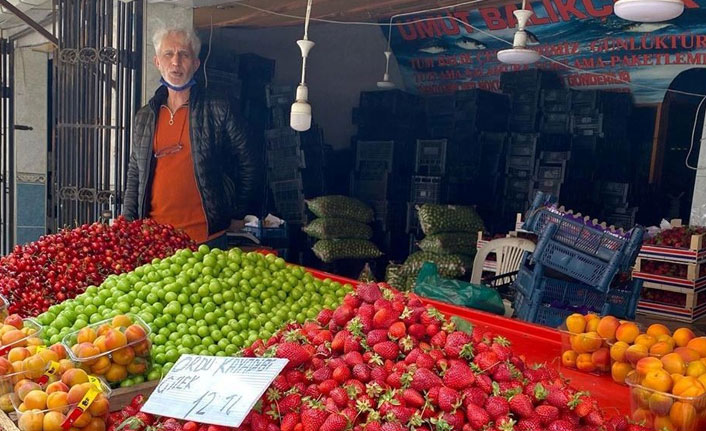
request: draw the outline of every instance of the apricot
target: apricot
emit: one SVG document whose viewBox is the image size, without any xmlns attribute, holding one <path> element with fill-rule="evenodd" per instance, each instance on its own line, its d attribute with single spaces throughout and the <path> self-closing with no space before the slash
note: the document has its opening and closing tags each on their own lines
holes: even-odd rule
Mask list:
<svg viewBox="0 0 706 431">
<path fill-rule="evenodd" d="M 89 424 L 80 431 L 105 431 L 106 429 L 105 421 L 99 418 L 92 418 Z"/>
<path fill-rule="evenodd" d="M 614 381 L 621 384 L 625 383 L 626 376 L 632 371 L 633 371 L 633 367 L 629 364 L 625 362 L 614 362 L 611 368 L 611 375 Z"/>
<path fill-rule="evenodd" d="M 76 336 L 76 343 L 80 344 L 83 343 L 93 343 L 97 336 L 95 329 L 89 327 L 85 327 L 80 329 Z"/>
<path fill-rule="evenodd" d="M 69 390 L 67 398 L 67 402 L 71 405 L 79 403 L 91 387 L 91 383 L 82 383 L 74 386 Z"/>
<path fill-rule="evenodd" d="M 53 351 L 57 354 L 58 360 L 66 359 L 67 357 L 67 353 L 65 348 L 62 344 L 58 343 L 57 343 L 53 345 L 48 348 Z"/>
<path fill-rule="evenodd" d="M 601 318 L 597 326 L 596 331 L 602 338 L 609 340 L 614 340 L 616 331 L 620 324 L 619 320 L 612 316 L 606 316 Z"/>
<path fill-rule="evenodd" d="M 638 326 L 633 322 L 624 322 L 617 328 L 615 336 L 618 341 L 622 341 L 627 343 L 631 345 L 640 333 Z"/>
<path fill-rule="evenodd" d="M 137 343 L 132 346 L 135 352 L 135 355 L 140 357 L 149 355 L 149 351 L 151 347 L 151 342 L 148 338 L 144 340 Z"/>
<path fill-rule="evenodd" d="M 658 342 L 664 342 L 670 345 L 671 345 L 672 349 L 676 348 L 676 343 L 673 338 L 669 335 L 660 335 L 656 337 L 656 338 Z"/>
<path fill-rule="evenodd" d="M 67 412 L 69 408 L 68 397 L 68 392 L 54 392 L 48 395 L 46 402 L 47 406 L 47 409 L 63 413 Z"/>
<path fill-rule="evenodd" d="M 108 350 L 105 343 L 105 335 L 100 335 L 102 336 L 97 337 L 93 344 L 99 349 L 101 353 L 104 353 L 108 351 Z"/>
<path fill-rule="evenodd" d="M 687 376 L 698 377 L 706 372 L 706 366 L 703 362 L 699 361 L 690 362 L 687 366 L 686 373 Z"/>
<path fill-rule="evenodd" d="M 143 327 L 137 324 L 131 324 L 125 331 L 125 335 L 129 344 L 135 343 L 144 339 L 147 337 L 147 333 Z"/>
<path fill-rule="evenodd" d="M 59 381 L 51 383 L 47 386 L 45 392 L 49 395 L 50 395 L 55 392 L 68 392 L 70 388 L 64 383 L 60 381 Z"/>
<path fill-rule="evenodd" d="M 23 402 L 25 404 L 26 408 L 30 410 L 35 409 L 43 410 L 47 408 L 46 403 L 48 396 L 44 391 L 40 390 L 32 390 L 24 397 Z"/>
<path fill-rule="evenodd" d="M 65 419 L 64 415 L 58 411 L 52 411 L 44 414 L 43 425 L 43 431 L 63 431 L 62 425 Z"/>
<path fill-rule="evenodd" d="M 610 362 L 611 364 L 609 349 L 606 347 L 602 347 L 596 351 L 592 353 L 591 358 L 592 362 L 600 371 L 607 372 L 610 368 Z"/>
<path fill-rule="evenodd" d="M 654 323 L 656 324 L 652 324 L 647 328 L 646 333 L 646 334 L 650 335 L 656 338 L 661 335 L 664 335 L 671 336 L 671 332 L 665 325 L 658 323 Z"/>
<path fill-rule="evenodd" d="M 18 422 L 18 426 L 21 431 L 43 431 L 43 425 L 44 413 L 38 410 L 28 410 L 23 413 L 19 418 Z"/>
<path fill-rule="evenodd" d="M 562 353 L 562 364 L 564 367 L 571 368 L 576 368 L 576 361 L 578 354 L 576 351 L 572 350 L 567 350 Z"/>
<path fill-rule="evenodd" d="M 8 393 L 4 393 L 6 394 L 0 396 L 0 410 L 1 410 L 7 413 L 13 412 L 15 410 L 13 405 L 12 402 L 11 398 L 13 394 L 10 392 Z"/>
<path fill-rule="evenodd" d="M 678 431 L 678 429 L 671 421 L 670 417 L 668 416 L 669 412 L 668 411 L 667 416 L 657 416 L 654 418 L 654 422 L 653 426 L 655 430 L 664 431 Z"/>
<path fill-rule="evenodd" d="M 122 365 L 128 365 L 135 357 L 135 353 L 132 347 L 127 346 L 112 352 L 112 358 L 115 363 Z"/>
<path fill-rule="evenodd" d="M 629 346 L 626 342 L 618 341 L 613 344 L 610 348 L 610 355 L 613 360 L 619 362 L 626 362 L 625 357 L 625 352 Z"/>
<path fill-rule="evenodd" d="M 652 423 L 654 420 L 654 414 L 646 407 L 642 408 L 637 408 L 632 414 L 632 418 L 634 422 L 641 423 Z"/>
<path fill-rule="evenodd" d="M 78 353 L 78 357 L 81 359 L 81 363 L 90 366 L 96 363 L 98 359 L 98 357 L 101 353 L 99 348 L 90 343 L 83 343 L 79 345 Z"/>
<path fill-rule="evenodd" d="M 0 376 L 3 376 L 13 372 L 13 369 L 11 361 L 3 357 L 0 357 Z"/>
<path fill-rule="evenodd" d="M 650 335 L 644 334 L 639 334 L 635 339 L 634 344 L 640 344 L 645 345 L 648 349 L 654 345 L 657 341 L 656 338 Z"/>
<path fill-rule="evenodd" d="M 148 365 L 146 359 L 142 358 L 135 358 L 131 363 L 127 365 L 127 370 L 129 374 L 134 375 L 139 375 L 143 374 L 147 371 Z M 575 357 L 574 359 L 574 363 L 573 367 L 575 368 Z M 563 361 L 563 354 L 562 356 L 562 363 Z M 568 367 L 570 365 L 564 365 Z"/>
<path fill-rule="evenodd" d="M 658 341 L 649 348 L 649 354 L 652 356 L 661 357 L 672 352 L 673 350 L 673 346 L 666 342 L 662 341 Z"/>
<path fill-rule="evenodd" d="M 113 363 L 110 368 L 105 374 L 105 378 L 108 382 L 113 383 L 119 382 L 123 380 L 127 377 L 127 368 L 123 365 Z"/>
<path fill-rule="evenodd" d="M 640 359 L 647 357 L 648 353 L 648 349 L 644 345 L 636 344 L 628 347 L 625 352 L 625 359 L 634 366 L 635 366 Z"/>
<path fill-rule="evenodd" d="M 15 392 L 21 401 L 24 401 L 25 397 L 31 392 L 37 390 L 41 390 L 41 386 L 35 382 L 26 379 L 19 382 L 15 385 Z"/>
<path fill-rule="evenodd" d="M 70 387 L 81 384 L 89 382 L 88 375 L 83 369 L 74 368 L 66 371 L 62 377 L 61 381 Z"/>
<path fill-rule="evenodd" d="M 73 425 L 74 427 L 79 428 L 84 428 L 88 426 L 93 418 L 91 414 L 86 411 L 77 418 Z M 86 430 L 81 430 L 84 431 Z"/>
<path fill-rule="evenodd" d="M 703 374 L 699 376 L 698 375 L 697 380 L 703 385 L 706 391 L 706 374 Z"/>
<path fill-rule="evenodd" d="M 641 359 L 636 363 L 635 368 L 638 374 L 639 374 L 643 377 L 650 371 L 659 369 L 663 369 L 663 364 L 660 359 L 652 357 L 646 357 Z"/>
<path fill-rule="evenodd" d="M 699 353 L 700 357 L 706 357 L 706 337 L 699 337 L 691 339 L 687 344 L 686 347 L 691 349 Z"/>
<path fill-rule="evenodd" d="M 668 392 L 672 387 L 672 380 L 668 372 L 660 368 L 661 369 L 652 369 L 647 372 L 642 382 L 642 385 L 647 388 L 662 392 Z"/>
<path fill-rule="evenodd" d="M 37 353 L 37 355 L 43 359 L 46 363 L 54 362 L 58 362 L 60 359 L 59 355 L 53 350 L 49 349 L 45 349 Z"/>
<path fill-rule="evenodd" d="M 685 376 L 673 384 L 672 393 L 677 396 L 686 397 L 695 397 L 704 394 L 704 388 L 702 384 L 695 378 L 691 376 Z"/>
<path fill-rule="evenodd" d="M 19 330 L 23 329 L 24 325 L 24 322 L 22 318 L 17 314 L 12 314 L 5 318 L 4 322 L 4 325 L 14 326 L 13 327 Z"/>
<path fill-rule="evenodd" d="M 121 314 L 122 315 L 118 315 L 113 318 L 111 324 L 113 328 L 125 328 L 129 327 L 133 323 L 131 318 L 127 315 Z"/>
<path fill-rule="evenodd" d="M 14 329 L 5 333 L 1 338 L 2 345 L 11 345 L 15 344 L 19 346 L 26 346 L 27 344 L 25 339 L 27 335 L 20 330 Z"/>
<path fill-rule="evenodd" d="M 26 347 L 14 347 L 7 353 L 7 360 L 12 363 L 22 361 L 32 355 Z"/>
<path fill-rule="evenodd" d="M 593 314 L 588 314 L 585 316 L 586 324 L 585 332 L 597 332 L 597 328 L 600 321 L 600 319 L 597 315 Z"/>
<path fill-rule="evenodd" d="M 694 361 L 698 361 L 700 358 L 699 353 L 687 347 L 678 347 L 673 351 L 678 354 L 683 358 L 685 362 L 689 363 Z"/>
<path fill-rule="evenodd" d="M 577 356 L 576 363 L 576 367 L 581 371 L 588 372 L 592 372 L 596 370 L 597 366 L 593 363 L 592 358 L 590 353 L 582 353 Z"/>
<path fill-rule="evenodd" d="M 566 326 L 569 332 L 576 334 L 583 333 L 585 329 L 586 325 L 586 320 L 583 315 L 578 313 L 574 313 L 566 318 Z"/>
<path fill-rule="evenodd" d="M 23 369 L 27 378 L 36 379 L 43 375 L 48 363 L 38 354 L 27 358 L 23 362 Z"/>
<path fill-rule="evenodd" d="M 688 345 L 689 341 L 696 337 L 691 329 L 682 327 L 675 330 L 672 336 L 675 342 L 678 347 L 685 347 Z"/>
<path fill-rule="evenodd" d="M 109 399 L 102 394 L 98 394 L 91 405 L 89 406 L 88 411 L 92 416 L 97 417 L 105 415 L 109 412 Z"/>
<path fill-rule="evenodd" d="M 76 368 L 74 364 L 71 360 L 67 359 L 60 359 L 59 362 L 59 369 L 57 373 L 59 375 L 63 376 L 64 373 L 70 369 Z"/>
<path fill-rule="evenodd" d="M 111 329 L 112 329 L 111 325 L 107 323 L 100 325 L 96 333 L 98 337 L 106 335 L 107 332 Z"/>
<path fill-rule="evenodd" d="M 686 373 L 686 364 L 681 356 L 677 353 L 669 353 L 661 358 L 661 361 L 665 370 L 671 374 L 680 374 L 682 375 Z"/>
<path fill-rule="evenodd" d="M 660 416 L 668 416 L 673 403 L 673 398 L 667 394 L 663 394 L 656 392 L 650 396 L 649 403 L 649 408 L 655 415 Z"/>
<path fill-rule="evenodd" d="M 127 345 L 127 339 L 124 333 L 117 329 L 110 329 L 105 336 L 105 344 L 108 351 L 112 351 L 123 347 Z"/>
<path fill-rule="evenodd" d="M 697 419 L 697 413 L 695 407 L 691 404 L 684 402 L 678 401 L 673 403 L 672 407 L 671 407 L 669 416 L 673 424 L 683 430 L 692 430 L 696 431 L 694 427 Z"/>
<path fill-rule="evenodd" d="M 110 368 L 111 364 L 111 360 L 106 356 L 101 356 L 103 357 L 98 358 L 96 363 L 90 367 L 91 373 L 98 375 L 104 375 Z"/>
</svg>

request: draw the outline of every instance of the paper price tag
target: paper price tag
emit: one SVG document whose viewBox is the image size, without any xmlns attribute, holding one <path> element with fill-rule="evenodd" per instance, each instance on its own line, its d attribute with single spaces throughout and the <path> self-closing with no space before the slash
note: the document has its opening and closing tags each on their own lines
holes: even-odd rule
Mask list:
<svg viewBox="0 0 706 431">
<path fill-rule="evenodd" d="M 60 367 L 59 363 L 55 361 L 51 361 L 48 368 L 47 369 L 43 375 L 38 378 L 37 383 L 43 386 L 49 381 L 49 378 L 57 373 Z"/>
<path fill-rule="evenodd" d="M 93 376 L 89 376 L 89 383 L 91 384 L 90 388 L 75 408 L 70 413 L 62 425 L 62 429 L 69 429 L 74 423 L 90 406 L 98 395 L 103 392 L 102 386 L 100 380 Z"/>
<path fill-rule="evenodd" d="M 147 413 L 210 424 L 232 427 L 239 427 L 247 415 L 274 379 L 289 361 L 279 358 L 209 357 L 183 354 L 177 362 L 159 384 L 141 410 Z"/>
</svg>

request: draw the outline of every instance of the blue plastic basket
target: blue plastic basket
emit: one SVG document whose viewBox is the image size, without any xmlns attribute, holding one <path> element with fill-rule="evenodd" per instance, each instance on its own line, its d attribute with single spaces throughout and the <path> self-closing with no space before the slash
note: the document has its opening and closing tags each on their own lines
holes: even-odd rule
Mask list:
<svg viewBox="0 0 706 431">
<path fill-rule="evenodd" d="M 526 221 L 523 228 L 540 235 L 552 224 L 556 224 L 558 228 L 553 239 L 574 249 L 593 256 L 607 262 L 612 260 L 617 253 L 619 257 L 617 262 L 621 270 L 627 270 L 633 265 L 642 244 L 644 230 L 640 225 L 621 235 L 604 229 L 589 222 L 585 222 L 583 218 L 575 217 L 569 214 L 564 214 L 555 208 L 556 201 L 552 196 L 538 191 L 531 207 L 527 212 Z"/>
</svg>

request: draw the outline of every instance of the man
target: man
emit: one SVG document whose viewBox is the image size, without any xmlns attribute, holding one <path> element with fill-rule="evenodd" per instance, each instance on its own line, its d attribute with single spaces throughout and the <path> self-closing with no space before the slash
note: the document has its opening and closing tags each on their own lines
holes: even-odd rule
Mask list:
<svg viewBox="0 0 706 431">
<path fill-rule="evenodd" d="M 245 128 L 235 116 L 228 102 L 196 84 L 193 77 L 199 66 L 200 41 L 191 29 L 171 29 L 158 30 L 153 38 L 156 53 L 154 61 L 161 74 L 161 85 L 150 102 L 136 113 L 124 202 L 124 215 L 129 219 L 150 217 L 157 221 L 186 231 L 193 240 L 222 248 L 226 247 L 225 230 L 234 218 L 240 220 L 248 213 L 256 212 L 257 198 L 263 167 L 263 151 L 252 140 L 247 138 Z"/>
</svg>

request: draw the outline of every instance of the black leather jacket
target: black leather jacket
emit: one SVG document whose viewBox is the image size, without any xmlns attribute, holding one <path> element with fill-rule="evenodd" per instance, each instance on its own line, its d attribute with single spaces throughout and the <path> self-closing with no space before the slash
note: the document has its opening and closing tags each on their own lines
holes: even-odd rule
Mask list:
<svg viewBox="0 0 706 431">
<path fill-rule="evenodd" d="M 257 212 L 260 205 L 258 201 L 263 176 L 264 154 L 263 148 L 253 139 L 249 138 L 246 127 L 233 111 L 227 100 L 197 85 L 191 88 L 189 104 L 190 108 L 190 133 L 192 156 L 197 183 L 207 220 L 209 235 L 229 227 L 231 219 L 240 219 L 248 213 Z M 166 103 L 168 93 L 166 87 L 161 86 L 147 105 L 141 108 L 136 115 L 124 197 L 123 215 L 128 219 L 145 218 L 150 213 L 151 185 L 155 162 L 153 155 L 154 133 L 160 107 Z"/>
</svg>

